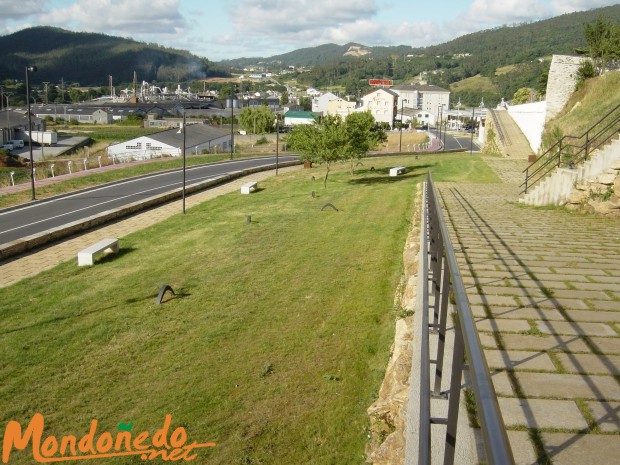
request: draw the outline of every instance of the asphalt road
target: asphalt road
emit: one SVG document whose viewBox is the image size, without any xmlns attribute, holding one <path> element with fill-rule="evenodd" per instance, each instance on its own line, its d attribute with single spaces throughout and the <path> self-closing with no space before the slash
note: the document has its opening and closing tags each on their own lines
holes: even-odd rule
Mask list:
<svg viewBox="0 0 620 465">
<path fill-rule="evenodd" d="M 0 246 L 25 237 L 37 234 L 120 207 L 166 192 L 181 188 L 183 182 L 181 169 L 170 172 L 161 173 L 96 188 L 61 197 L 29 204 L 18 208 L 0 212 Z M 255 159 L 236 160 L 203 165 L 186 169 L 186 185 L 209 180 L 227 174 L 246 169 L 275 164 L 275 157 L 264 157 Z M 280 162 L 296 160 L 297 156 L 280 156 Z"/>
<path fill-rule="evenodd" d="M 471 146 L 471 133 L 448 131 L 445 136 L 445 150 L 452 150 L 465 149 L 469 150 Z M 473 147 L 474 152 L 479 150 L 479 146 L 476 139 L 478 134 L 474 134 Z M 437 135 L 436 129 L 432 129 L 431 132 L 436 135 Z M 443 131 L 442 133 L 442 140 L 444 140 Z"/>
</svg>

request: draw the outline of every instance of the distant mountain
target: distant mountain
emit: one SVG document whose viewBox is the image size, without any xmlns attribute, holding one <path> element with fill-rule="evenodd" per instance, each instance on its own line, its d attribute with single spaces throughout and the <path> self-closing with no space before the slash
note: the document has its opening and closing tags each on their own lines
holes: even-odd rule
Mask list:
<svg viewBox="0 0 620 465">
<path fill-rule="evenodd" d="M 600 17 L 608 21 L 620 22 L 620 3 L 612 6 L 567 14 L 536 22 L 507 25 L 466 35 L 442 44 L 426 47 L 395 46 L 373 47 L 352 43 L 344 45 L 329 44 L 295 50 L 284 54 L 266 57 L 242 58 L 218 62 L 224 67 L 243 67 L 262 63 L 267 65 L 277 63 L 283 66 L 297 66 L 312 67 L 336 61 L 361 59 L 386 59 L 394 56 L 401 57 L 409 55 L 443 56 L 447 55 L 466 54 L 489 61 L 489 68 L 514 64 L 554 54 L 573 54 L 575 48 L 585 46 L 583 27 L 585 23 L 591 23 Z M 356 56 L 349 51 L 357 48 L 367 51 L 362 55 Z"/>
<path fill-rule="evenodd" d="M 206 59 L 193 55 L 188 52 L 101 34 L 71 32 L 59 28 L 45 27 L 32 27 L 0 38 L 0 79 L 23 79 L 26 66 L 34 65 L 38 68 L 36 78 L 38 82 L 48 81 L 56 83 L 64 78 L 65 82 L 76 82 L 83 86 L 92 85 L 100 86 L 108 84 L 108 76 L 112 74 L 115 84 L 131 82 L 135 70 L 139 81 L 168 81 L 179 82 L 212 76 L 227 76 L 226 72 Z"/>
<path fill-rule="evenodd" d="M 292 66 L 299 67 L 310 67 L 320 65 L 328 62 L 345 58 L 353 59 L 366 56 L 379 57 L 379 58 L 386 57 L 393 53 L 412 53 L 417 50 L 422 50 L 406 46 L 380 47 L 369 47 L 355 43 L 350 43 L 343 45 L 339 45 L 331 43 L 313 47 L 304 48 L 283 54 L 269 57 L 247 57 L 221 61 L 217 63 L 223 67 L 234 68 L 241 68 L 249 66 L 262 64 L 269 66 L 276 65 L 284 67 Z"/>
</svg>

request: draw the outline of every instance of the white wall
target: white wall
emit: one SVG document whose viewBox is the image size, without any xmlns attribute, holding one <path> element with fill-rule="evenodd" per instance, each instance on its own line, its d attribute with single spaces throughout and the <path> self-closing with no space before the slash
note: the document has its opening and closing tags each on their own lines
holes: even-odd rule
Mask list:
<svg viewBox="0 0 620 465">
<path fill-rule="evenodd" d="M 509 106 L 508 112 L 526 137 L 534 153 L 537 153 L 541 143 L 542 132 L 544 128 L 547 105 L 546 101 L 537 102 L 519 105 Z"/>
</svg>

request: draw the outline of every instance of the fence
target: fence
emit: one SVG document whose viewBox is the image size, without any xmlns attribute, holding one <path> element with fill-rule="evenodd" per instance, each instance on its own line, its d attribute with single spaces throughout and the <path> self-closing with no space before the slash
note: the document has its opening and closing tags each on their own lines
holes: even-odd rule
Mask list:
<svg viewBox="0 0 620 465">
<path fill-rule="evenodd" d="M 446 430 L 443 445 L 443 464 L 450 465 L 454 463 L 457 438 L 457 425 L 465 357 L 476 405 L 476 411 L 487 460 L 490 465 L 514 465 L 514 461 L 496 396 L 475 324 L 469 305 L 440 205 L 430 173 L 424 186 L 420 252 L 418 302 L 416 312 L 421 311 L 421 336 L 418 345 L 420 364 L 416 389 L 419 393 L 419 404 L 416 409 L 419 417 L 416 438 L 407 438 L 416 441 L 417 457 L 412 457 L 409 446 L 407 462 L 427 465 L 431 463 L 431 425 L 446 425 Z M 446 344 L 448 313 L 450 306 L 454 311 L 454 338 L 447 418 L 431 417 L 431 396 L 439 397 L 443 378 Z M 438 332 L 435 358 L 431 361 L 429 336 L 431 329 Z M 431 390 L 431 364 L 436 366 Z M 432 322 L 429 315 L 431 302 L 433 311 Z"/>
</svg>

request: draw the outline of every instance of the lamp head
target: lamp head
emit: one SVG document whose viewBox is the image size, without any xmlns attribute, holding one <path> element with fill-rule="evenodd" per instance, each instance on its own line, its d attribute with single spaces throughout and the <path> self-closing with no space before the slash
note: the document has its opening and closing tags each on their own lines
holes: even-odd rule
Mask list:
<svg viewBox="0 0 620 465">
<path fill-rule="evenodd" d="M 30 67 L 26 67 L 26 71 L 29 72 L 35 72 L 37 71 L 37 67 L 35 66 L 28 66 Z"/>
</svg>

